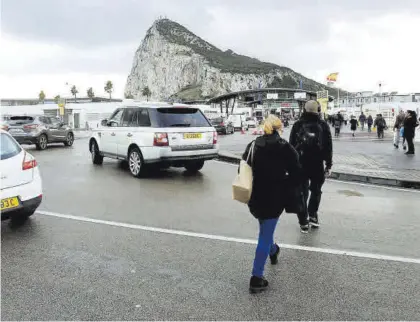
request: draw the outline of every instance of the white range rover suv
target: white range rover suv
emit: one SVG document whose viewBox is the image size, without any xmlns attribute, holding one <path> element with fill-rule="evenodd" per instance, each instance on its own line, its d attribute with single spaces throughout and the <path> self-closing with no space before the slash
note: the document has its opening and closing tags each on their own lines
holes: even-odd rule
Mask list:
<svg viewBox="0 0 420 322">
<path fill-rule="evenodd" d="M 148 166 L 153 165 L 163 168 L 173 167 L 185 167 L 188 171 L 197 172 L 203 167 L 205 161 L 216 158 L 218 154 L 217 132 L 200 109 L 188 105 L 164 103 L 142 102 L 131 100 L 128 102 L 123 102 L 122 106 L 116 109 L 109 119 L 103 120 L 100 127 L 94 130 L 89 142 L 89 148 L 93 163 L 98 165 L 102 164 L 105 157 L 128 161 L 129 169 L 133 176 L 140 177 L 146 173 Z"/>
</svg>

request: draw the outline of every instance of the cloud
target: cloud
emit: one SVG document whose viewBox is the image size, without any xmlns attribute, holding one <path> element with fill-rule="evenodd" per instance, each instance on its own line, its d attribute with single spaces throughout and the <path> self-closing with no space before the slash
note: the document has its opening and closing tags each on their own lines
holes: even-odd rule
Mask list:
<svg viewBox="0 0 420 322">
<path fill-rule="evenodd" d="M 180 0 L 87 0 L 2 0 L 0 70 L 4 92 L 16 93 L 14 88 L 16 79 L 41 77 L 47 86 L 70 75 L 82 78 L 78 81 L 81 85 L 88 79 L 102 87 L 100 79 L 113 74 L 120 84 L 115 84 L 122 89 L 130 69 L 134 53 L 152 22 L 160 16 L 165 16 L 182 24 L 196 34 L 219 47 L 289 67 L 321 82 L 329 71 L 340 71 L 340 86 L 352 90 L 357 90 L 374 87 L 379 78 L 385 80 L 388 86 L 403 91 L 416 91 L 417 77 L 420 72 L 415 54 L 420 50 L 417 32 L 420 28 L 420 0 L 395 0 L 372 1 L 360 0 L 324 0 L 320 1 L 310 0 L 280 1 L 276 0 L 202 0 L 198 1 Z M 23 80 L 20 91 L 35 92 L 39 90 L 28 87 L 37 84 Z"/>
</svg>

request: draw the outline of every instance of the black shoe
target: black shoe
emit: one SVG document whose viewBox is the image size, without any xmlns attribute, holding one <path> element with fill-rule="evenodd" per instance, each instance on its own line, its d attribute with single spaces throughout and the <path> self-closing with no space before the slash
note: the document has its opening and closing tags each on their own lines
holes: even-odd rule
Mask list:
<svg viewBox="0 0 420 322">
<path fill-rule="evenodd" d="M 404 154 L 406 155 L 413 155 L 416 153 L 412 151 L 409 151 Z"/>
<path fill-rule="evenodd" d="M 278 262 L 278 258 L 280 251 L 280 247 L 276 244 L 275 244 L 277 249 L 275 253 L 272 255 L 270 255 L 270 260 L 272 265 L 276 265 Z"/>
<path fill-rule="evenodd" d="M 403 150 L 406 150 L 406 146 L 404 144 L 403 146 Z"/>
<path fill-rule="evenodd" d="M 397 149 L 400 147 L 396 144 L 394 144 L 394 147 Z"/>
<path fill-rule="evenodd" d="M 252 276 L 250 280 L 250 284 L 249 291 L 252 293 L 258 293 L 263 291 L 267 289 L 269 283 L 268 282 L 263 276 L 263 278 L 255 277 L 257 276 Z"/>
<path fill-rule="evenodd" d="M 309 231 L 309 225 L 307 224 L 303 225 L 300 225 L 300 229 L 301 233 L 307 234 Z"/>
<path fill-rule="evenodd" d="M 309 217 L 309 225 L 313 228 L 319 228 L 320 225 L 317 217 Z"/>
</svg>

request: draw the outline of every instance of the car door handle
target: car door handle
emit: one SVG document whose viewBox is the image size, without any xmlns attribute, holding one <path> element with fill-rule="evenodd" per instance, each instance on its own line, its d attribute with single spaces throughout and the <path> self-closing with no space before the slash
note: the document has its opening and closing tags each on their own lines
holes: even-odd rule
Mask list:
<svg viewBox="0 0 420 322">
<path fill-rule="evenodd" d="M 111 134 L 111 136 L 115 136 L 116 135 L 113 131 Z"/>
<path fill-rule="evenodd" d="M 133 136 L 130 132 L 129 134 L 128 132 L 127 137 L 132 137 Z"/>
</svg>

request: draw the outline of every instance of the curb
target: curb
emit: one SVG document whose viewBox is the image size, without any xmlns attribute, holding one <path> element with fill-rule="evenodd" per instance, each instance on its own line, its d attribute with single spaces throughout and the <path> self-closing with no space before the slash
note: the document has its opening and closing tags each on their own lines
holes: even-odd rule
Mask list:
<svg viewBox="0 0 420 322">
<path fill-rule="evenodd" d="M 415 181 L 403 180 L 383 178 L 370 176 L 360 175 L 332 171 L 330 179 L 343 181 L 364 183 L 369 184 L 381 186 L 385 186 L 402 188 L 406 188 L 420 190 L 420 181 Z M 240 157 L 235 155 L 221 152 L 219 155 L 218 160 L 234 164 L 239 164 L 241 159 Z"/>
</svg>

